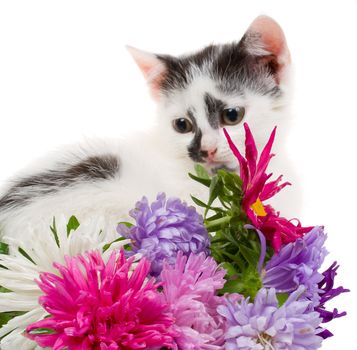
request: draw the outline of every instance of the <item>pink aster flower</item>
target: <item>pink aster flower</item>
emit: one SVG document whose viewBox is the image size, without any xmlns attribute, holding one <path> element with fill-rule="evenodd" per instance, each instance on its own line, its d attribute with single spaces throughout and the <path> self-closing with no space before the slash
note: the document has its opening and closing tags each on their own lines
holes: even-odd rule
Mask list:
<svg viewBox="0 0 357 350">
<path fill-rule="evenodd" d="M 221 289 L 224 285 L 225 270 L 219 268 L 212 257 L 208 257 L 203 253 L 196 255 L 192 253 L 188 258 L 179 251 L 175 266 L 165 263 L 161 275 L 164 299 L 173 315 L 175 322 L 174 328 L 177 333 L 175 337 L 176 346 L 173 349 L 198 350 L 218 350 L 223 349 L 224 341 L 224 321 L 222 316 L 217 313 L 217 306 L 224 304 L 224 298 L 216 295 L 217 290 Z"/>
<path fill-rule="evenodd" d="M 243 209 L 249 219 L 256 228 L 263 232 L 267 239 L 272 242 L 272 245 L 275 251 L 279 251 L 282 244 L 292 242 L 306 233 L 310 231 L 313 227 L 302 227 L 299 221 L 295 220 L 289 220 L 283 217 L 269 205 L 264 205 L 263 202 L 271 198 L 291 183 L 286 182 L 280 183 L 282 179 L 282 175 L 275 180 L 267 181 L 271 178 L 272 173 L 267 174 L 267 168 L 271 159 L 274 155 L 271 151 L 276 132 L 276 126 L 271 134 L 258 160 L 258 153 L 255 141 L 247 123 L 244 123 L 246 137 L 245 142 L 245 158 L 241 154 L 225 129 L 224 132 L 230 147 L 232 151 L 238 160 L 240 167 L 240 176 L 242 180 L 243 199 L 242 204 Z"/>
<path fill-rule="evenodd" d="M 41 273 L 38 283 L 44 295 L 40 297 L 39 302 L 50 316 L 27 327 L 27 336 L 43 347 L 50 347 L 54 350 L 102 350 L 157 349 L 163 346 L 171 347 L 173 342 L 172 319 L 166 311 L 167 307 L 163 302 L 158 289 L 159 285 L 152 279 L 145 281 L 151 265 L 144 257 L 131 274 L 132 259 L 125 260 L 124 251 L 112 253 L 106 264 L 98 252 L 92 252 L 74 257 L 66 257 L 66 265 L 53 264 L 60 274 L 46 273 Z M 42 329 L 51 330 L 43 335 Z"/>
</svg>

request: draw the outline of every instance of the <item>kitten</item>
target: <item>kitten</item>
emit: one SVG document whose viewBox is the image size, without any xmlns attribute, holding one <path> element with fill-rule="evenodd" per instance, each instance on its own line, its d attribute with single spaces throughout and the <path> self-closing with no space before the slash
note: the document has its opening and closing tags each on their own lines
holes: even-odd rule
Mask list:
<svg viewBox="0 0 357 350">
<path fill-rule="evenodd" d="M 223 127 L 227 128 L 234 140 L 241 140 L 239 147 L 244 145 L 243 121 L 248 122 L 260 146 L 265 142 L 271 130 L 278 122 L 287 121 L 288 74 L 290 63 L 289 52 L 283 32 L 278 24 L 269 17 L 261 16 L 254 21 L 238 43 L 219 45 L 211 45 L 198 52 L 180 57 L 152 54 L 129 47 L 130 52 L 146 78 L 152 95 L 158 106 L 157 125 L 147 134 L 136 134 L 130 139 L 101 142 L 77 146 L 69 146 L 58 154 L 53 154 L 24 171 L 11 180 L 0 199 L 0 218 L 2 234 L 20 238 L 25 234 L 27 226 L 42 228 L 42 220 L 49 224 L 55 215 L 76 215 L 80 222 L 89 217 L 104 217 L 114 227 L 117 222 L 127 218 L 128 212 L 144 194 L 152 201 L 158 192 L 163 191 L 169 196 L 176 196 L 190 202 L 190 193 L 202 198 L 208 192 L 200 193 L 202 186 L 189 179 L 187 173 L 193 171 L 194 163 L 202 163 L 211 173 L 220 167 L 237 171 L 237 163 L 230 151 L 223 134 Z"/>
</svg>

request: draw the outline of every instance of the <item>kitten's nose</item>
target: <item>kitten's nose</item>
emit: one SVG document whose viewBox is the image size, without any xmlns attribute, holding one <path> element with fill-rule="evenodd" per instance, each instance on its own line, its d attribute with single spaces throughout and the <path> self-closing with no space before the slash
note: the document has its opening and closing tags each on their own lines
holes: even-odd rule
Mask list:
<svg viewBox="0 0 357 350">
<path fill-rule="evenodd" d="M 206 151 L 202 151 L 206 154 L 208 155 L 206 156 L 208 159 L 209 160 L 213 160 L 214 157 L 217 152 L 218 149 L 217 148 L 213 148 Z"/>
<path fill-rule="evenodd" d="M 209 149 L 208 154 L 210 156 L 214 156 L 217 152 L 217 148 L 215 148 L 210 150 Z"/>
</svg>

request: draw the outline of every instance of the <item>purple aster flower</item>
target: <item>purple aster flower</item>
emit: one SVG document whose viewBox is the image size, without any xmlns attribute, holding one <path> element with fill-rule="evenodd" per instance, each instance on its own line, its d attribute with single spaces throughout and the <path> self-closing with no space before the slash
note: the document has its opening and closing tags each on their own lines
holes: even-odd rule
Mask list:
<svg viewBox="0 0 357 350">
<path fill-rule="evenodd" d="M 319 291 L 319 283 L 324 279 L 323 275 L 317 271 L 321 266 L 328 251 L 323 246 L 327 237 L 320 225 L 314 228 L 302 238 L 298 238 L 295 242 L 285 245 L 278 254 L 274 255 L 266 265 L 265 272 L 263 279 L 263 286 L 269 288 L 275 288 L 278 293 L 290 293 L 295 290 L 302 284 L 305 288 L 304 296 L 312 301 L 314 306 L 318 305 L 320 297 L 318 293 Z"/>
<path fill-rule="evenodd" d="M 334 279 L 337 274 L 337 270 L 339 267 L 335 261 L 326 271 L 322 273 L 324 279 L 318 284 L 320 300 L 319 305 L 314 309 L 319 313 L 323 323 L 330 322 L 332 319 L 341 317 L 346 315 L 348 313 L 344 312 L 339 313 L 336 308 L 331 311 L 326 310 L 325 305 L 326 302 L 341 294 L 342 293 L 349 292 L 349 289 L 345 289 L 341 286 L 334 289 Z M 326 329 L 318 335 L 322 336 L 320 337 L 327 338 L 334 335 L 328 330 Z"/>
<path fill-rule="evenodd" d="M 177 334 L 174 339 L 178 349 L 201 350 L 222 350 L 224 343 L 225 320 L 217 311 L 217 307 L 225 303 L 225 298 L 217 295 L 217 291 L 223 287 L 225 283 L 224 277 L 227 272 L 216 264 L 215 260 L 211 257 L 206 257 L 204 253 L 196 255 L 191 253 L 189 257 L 183 256 L 182 252 L 178 252 L 176 263 L 172 266 L 165 263 L 161 274 L 163 290 L 164 303 L 168 305 L 168 309 L 175 320 L 174 326 L 174 330 Z"/>
<path fill-rule="evenodd" d="M 162 269 L 164 259 L 171 265 L 175 264 L 177 252 L 182 251 L 185 256 L 188 256 L 191 252 L 197 254 L 201 252 L 208 254 L 209 250 L 209 240 L 207 231 L 204 226 L 202 216 L 198 214 L 195 208 L 190 206 L 176 198 L 166 198 L 165 193 L 159 193 L 156 200 L 150 206 L 146 197 L 136 203 L 136 208 L 129 213 L 136 221 L 136 225 L 130 229 L 123 225 L 119 225 L 117 229 L 118 233 L 132 240 L 132 253 L 140 253 L 147 257 L 151 262 L 151 274 L 158 277 Z"/>
<path fill-rule="evenodd" d="M 225 336 L 226 342 L 226 350 L 269 350 L 273 349 L 290 350 L 314 350 L 320 347 L 322 340 L 317 334 L 320 330 L 319 325 L 321 321 L 319 317 L 319 313 L 311 310 L 311 302 L 307 300 L 297 300 L 304 290 L 301 286 L 298 290 L 291 294 L 286 302 L 280 307 L 279 307 L 275 289 L 261 289 L 256 296 L 254 303 L 250 303 L 248 298 L 238 302 L 227 299 L 227 306 L 219 306 L 218 310 L 227 320 L 227 331 Z"/>
</svg>

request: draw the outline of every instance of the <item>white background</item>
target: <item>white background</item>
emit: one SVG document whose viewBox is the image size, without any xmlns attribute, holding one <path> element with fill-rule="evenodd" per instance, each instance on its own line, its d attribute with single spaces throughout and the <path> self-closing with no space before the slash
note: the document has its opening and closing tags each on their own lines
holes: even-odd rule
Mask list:
<svg viewBox="0 0 357 350">
<path fill-rule="evenodd" d="M 252 20 L 259 14 L 266 14 L 275 18 L 285 30 L 296 72 L 294 111 L 296 116 L 288 144 L 290 157 L 299 173 L 298 181 L 303 190 L 303 209 L 300 219 L 307 224 L 324 224 L 329 234 L 328 247 L 331 252 L 328 262 L 338 259 L 341 269 L 337 282 L 356 290 L 357 244 L 356 165 L 357 137 L 356 133 L 357 101 L 356 87 L 357 73 L 357 1 L 204 1 L 44 1 L 13 1 L 0 1 L 0 183 L 35 157 L 60 144 L 78 140 L 84 136 L 115 136 L 123 132 L 133 132 L 136 127 L 148 125 L 154 112 L 154 106 L 149 97 L 141 75 L 124 48 L 125 43 L 155 52 L 177 54 L 193 50 L 212 42 L 225 42 L 239 39 Z M 357 349 L 356 338 L 357 312 L 354 292 L 340 298 L 337 304 L 342 309 L 349 310 L 349 317 L 334 321 L 330 328 L 337 334 L 334 338 L 325 342 L 323 349 Z"/>
</svg>

